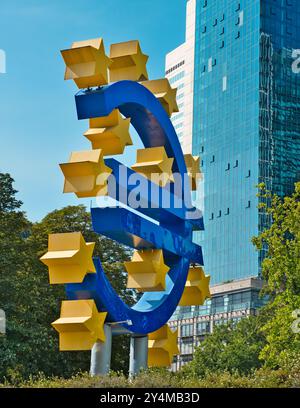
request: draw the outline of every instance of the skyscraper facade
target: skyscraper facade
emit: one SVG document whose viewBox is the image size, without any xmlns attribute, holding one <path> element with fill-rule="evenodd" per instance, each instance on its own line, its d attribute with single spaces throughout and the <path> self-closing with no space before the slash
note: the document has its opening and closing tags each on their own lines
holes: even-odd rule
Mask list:
<svg viewBox="0 0 300 408">
<path fill-rule="evenodd" d="M 200 189 L 199 205 L 204 211 L 205 231 L 196 233 L 195 240 L 203 247 L 205 270 L 211 277 L 213 297 L 204 306 L 178 309 L 171 322 L 172 326 L 179 326 L 181 355 L 175 365 L 175 369 L 192 358 L 194 347 L 202 338 L 205 333 L 212 331 L 215 324 L 253 314 L 264 302 L 257 296 L 261 286 L 260 267 L 264 252 L 256 252 L 250 239 L 268 226 L 270 221 L 265 213 L 258 209 L 257 185 L 263 181 L 269 190 L 282 196 L 292 193 L 295 182 L 300 179 L 300 49 L 300 1 L 294 0 L 187 0 L 188 8 L 194 10 L 194 20 L 189 22 L 189 29 L 193 30 L 194 46 L 192 61 L 194 74 L 192 112 L 188 120 L 183 119 L 184 130 L 188 121 L 192 123 L 192 154 L 201 156 L 204 181 Z M 193 36 L 187 33 L 186 38 Z"/>
<path fill-rule="evenodd" d="M 300 76 L 292 71 L 293 51 L 300 43 L 300 3 L 296 0 L 197 0 L 196 5 L 193 140 L 193 153 L 201 155 L 203 160 L 206 231 L 198 237 L 203 246 L 207 270 L 212 278 L 212 284 L 259 275 L 261 256 L 253 248 L 251 238 L 259 233 L 269 222 L 265 214 L 258 211 L 257 184 L 263 181 L 272 192 L 282 195 L 292 192 L 294 182 L 299 179 L 300 165 L 300 85 Z"/>
<path fill-rule="evenodd" d="M 187 1 L 186 26 L 186 41 L 166 56 L 166 69 L 165 73 L 172 87 L 177 88 L 177 102 L 179 110 L 179 113 L 173 115 L 171 119 L 176 130 L 183 149 L 184 153 L 190 153 L 192 149 L 193 117 L 194 99 L 193 87 L 194 89 L 194 66 L 195 44 L 195 29 L 196 5 L 195 1 Z"/>
</svg>

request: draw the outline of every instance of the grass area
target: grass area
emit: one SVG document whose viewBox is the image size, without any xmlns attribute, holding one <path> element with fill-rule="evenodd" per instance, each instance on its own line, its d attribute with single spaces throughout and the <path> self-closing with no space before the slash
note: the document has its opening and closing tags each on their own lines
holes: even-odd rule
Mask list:
<svg viewBox="0 0 300 408">
<path fill-rule="evenodd" d="M 143 372 L 131 381 L 125 375 L 118 373 L 112 373 L 108 376 L 92 377 L 87 373 L 80 373 L 70 379 L 56 378 L 47 378 L 41 374 L 36 378 L 32 378 L 26 381 L 20 381 L 16 380 L 10 383 L 0 384 L 0 388 L 3 387 L 46 388 L 154 388 L 158 387 L 169 388 L 264 388 L 300 388 L 300 370 L 297 368 L 290 370 L 279 369 L 277 370 L 272 370 L 264 368 L 258 370 L 247 376 L 241 376 L 237 374 L 224 373 L 209 373 L 203 379 L 191 378 L 187 373 L 171 373 L 165 370 L 154 369 Z"/>
</svg>

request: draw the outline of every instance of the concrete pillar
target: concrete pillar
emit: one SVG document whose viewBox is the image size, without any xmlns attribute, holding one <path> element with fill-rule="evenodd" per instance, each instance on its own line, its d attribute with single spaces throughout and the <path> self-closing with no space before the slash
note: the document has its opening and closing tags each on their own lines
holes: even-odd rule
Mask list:
<svg viewBox="0 0 300 408">
<path fill-rule="evenodd" d="M 91 353 L 91 359 L 90 372 L 91 376 L 103 375 L 107 375 L 110 370 L 111 361 L 112 339 L 112 330 L 110 326 L 105 323 L 104 328 L 106 339 L 105 343 L 97 341 L 93 347 Z"/>
<path fill-rule="evenodd" d="M 131 378 L 138 374 L 142 369 L 147 369 L 148 365 L 148 336 L 136 337 L 132 336 L 130 342 L 130 356 L 129 377 Z"/>
<path fill-rule="evenodd" d="M 5 310 L 0 309 L 0 335 L 5 335 L 6 333 L 6 315 L 4 311 Z"/>
</svg>

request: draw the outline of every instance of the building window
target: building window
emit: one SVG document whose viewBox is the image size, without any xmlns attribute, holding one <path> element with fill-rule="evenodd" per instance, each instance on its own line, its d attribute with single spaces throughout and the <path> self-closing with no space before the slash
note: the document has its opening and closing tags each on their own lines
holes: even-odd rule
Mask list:
<svg viewBox="0 0 300 408">
<path fill-rule="evenodd" d="M 238 11 L 242 8 L 241 7 L 240 3 L 238 3 L 235 11 L 237 12 Z"/>
<path fill-rule="evenodd" d="M 213 25 L 215 27 L 217 25 L 218 21 L 219 20 L 215 19 Z"/>
<path fill-rule="evenodd" d="M 206 70 L 206 65 L 203 65 L 202 72 L 204 73 Z"/>
<path fill-rule="evenodd" d="M 230 169 L 230 163 L 228 163 L 227 165 L 227 169 L 226 167 L 225 171 L 229 171 Z"/>
<path fill-rule="evenodd" d="M 181 337 L 189 337 L 193 336 L 193 324 L 183 324 L 181 327 Z"/>
<path fill-rule="evenodd" d="M 224 44 L 225 45 L 224 41 L 221 41 L 220 47 L 221 49 L 224 48 Z"/>
<path fill-rule="evenodd" d="M 221 30 L 220 35 L 223 35 L 225 32 L 225 30 L 224 26 Z"/>
<path fill-rule="evenodd" d="M 215 313 L 220 313 L 224 312 L 224 297 L 222 296 L 217 296 L 212 299 L 212 312 Z"/>
<path fill-rule="evenodd" d="M 224 93 L 227 89 L 227 76 L 224 76 L 222 82 L 222 90 Z"/>
<path fill-rule="evenodd" d="M 199 322 L 197 325 L 197 335 L 202 335 L 210 332 L 210 327 L 209 322 L 205 322 L 207 321 L 203 322 Z"/>
<path fill-rule="evenodd" d="M 251 206 L 251 201 L 249 200 L 246 208 L 250 208 Z"/>
<path fill-rule="evenodd" d="M 220 20 L 222 23 L 225 19 L 225 14 L 223 14 Z"/>
<path fill-rule="evenodd" d="M 212 159 L 210 162 L 211 163 L 215 162 L 215 154 L 214 156 L 213 154 Z"/>
<path fill-rule="evenodd" d="M 235 23 L 236 26 L 239 26 L 240 24 L 240 17 L 237 17 L 237 19 Z"/>
<path fill-rule="evenodd" d="M 222 211 L 220 209 L 217 217 L 218 218 L 220 218 L 222 215 Z"/>
<path fill-rule="evenodd" d="M 181 360 L 183 364 L 192 361 L 193 357 L 192 355 L 183 355 L 182 357 L 181 355 Z"/>
<path fill-rule="evenodd" d="M 239 14 L 239 26 L 243 26 L 244 22 L 244 11 L 241 11 Z"/>
<path fill-rule="evenodd" d="M 189 339 L 190 338 L 183 338 L 181 344 L 181 354 L 184 355 L 191 355 L 193 352 L 193 338 Z"/>
<path fill-rule="evenodd" d="M 204 146 L 202 146 L 201 149 L 201 153 L 204 153 Z"/>
<path fill-rule="evenodd" d="M 183 127 L 183 123 L 179 123 L 175 125 L 174 128 L 177 129 L 182 128 Z"/>
<path fill-rule="evenodd" d="M 174 122 L 179 119 L 183 117 L 183 112 L 177 114 L 172 117 L 171 121 Z"/>
<path fill-rule="evenodd" d="M 213 59 L 212 64 L 212 66 L 216 66 L 217 62 L 216 59 Z"/>
<path fill-rule="evenodd" d="M 179 84 L 177 87 L 177 91 L 184 88 L 185 84 L 183 83 Z"/>
<path fill-rule="evenodd" d="M 236 160 L 236 162 L 234 166 L 234 168 L 237 168 L 239 163 L 238 164 L 238 160 Z"/>
<path fill-rule="evenodd" d="M 203 4 L 203 8 L 207 7 L 208 4 L 206 3 L 208 3 L 207 0 L 204 0 Z"/>
<path fill-rule="evenodd" d="M 208 72 L 211 72 L 212 70 L 212 65 L 213 67 L 212 62 L 212 58 L 211 56 L 208 60 Z"/>
<path fill-rule="evenodd" d="M 207 28 L 205 25 L 202 30 L 202 32 L 203 34 L 207 32 Z"/>
<path fill-rule="evenodd" d="M 251 170 L 248 170 L 248 174 L 247 174 L 246 178 L 250 178 L 251 176 Z"/>
<path fill-rule="evenodd" d="M 238 31 L 235 37 L 235 39 L 241 38 L 240 37 L 240 31 Z"/>
<path fill-rule="evenodd" d="M 210 216 L 209 220 L 213 220 L 214 218 L 214 213 L 211 213 L 211 218 Z"/>
<path fill-rule="evenodd" d="M 184 60 L 179 63 L 175 65 L 169 69 L 165 72 L 166 75 L 172 72 L 180 67 L 185 64 L 185 61 Z"/>
<path fill-rule="evenodd" d="M 186 72 L 182 71 L 181 72 L 177 74 L 169 79 L 169 83 L 172 84 L 178 81 L 184 77 L 185 73 Z"/>
<path fill-rule="evenodd" d="M 228 207 L 225 213 L 225 215 L 229 215 L 230 213 L 230 209 Z"/>
</svg>

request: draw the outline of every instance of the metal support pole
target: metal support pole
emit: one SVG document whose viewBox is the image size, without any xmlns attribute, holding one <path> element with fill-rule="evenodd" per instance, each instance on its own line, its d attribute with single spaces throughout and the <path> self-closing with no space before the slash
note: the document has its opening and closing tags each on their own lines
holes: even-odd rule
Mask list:
<svg viewBox="0 0 300 408">
<path fill-rule="evenodd" d="M 105 343 L 97 341 L 93 347 L 91 353 L 91 359 L 90 372 L 91 376 L 103 375 L 107 375 L 110 370 L 111 361 L 112 339 L 112 330 L 110 326 L 105 323 L 104 328 L 106 339 Z"/>
<path fill-rule="evenodd" d="M 148 365 L 148 336 L 138 337 L 133 337 L 132 335 L 130 342 L 130 356 L 129 377 L 131 378 L 138 374 L 142 369 L 147 369 Z"/>
</svg>

